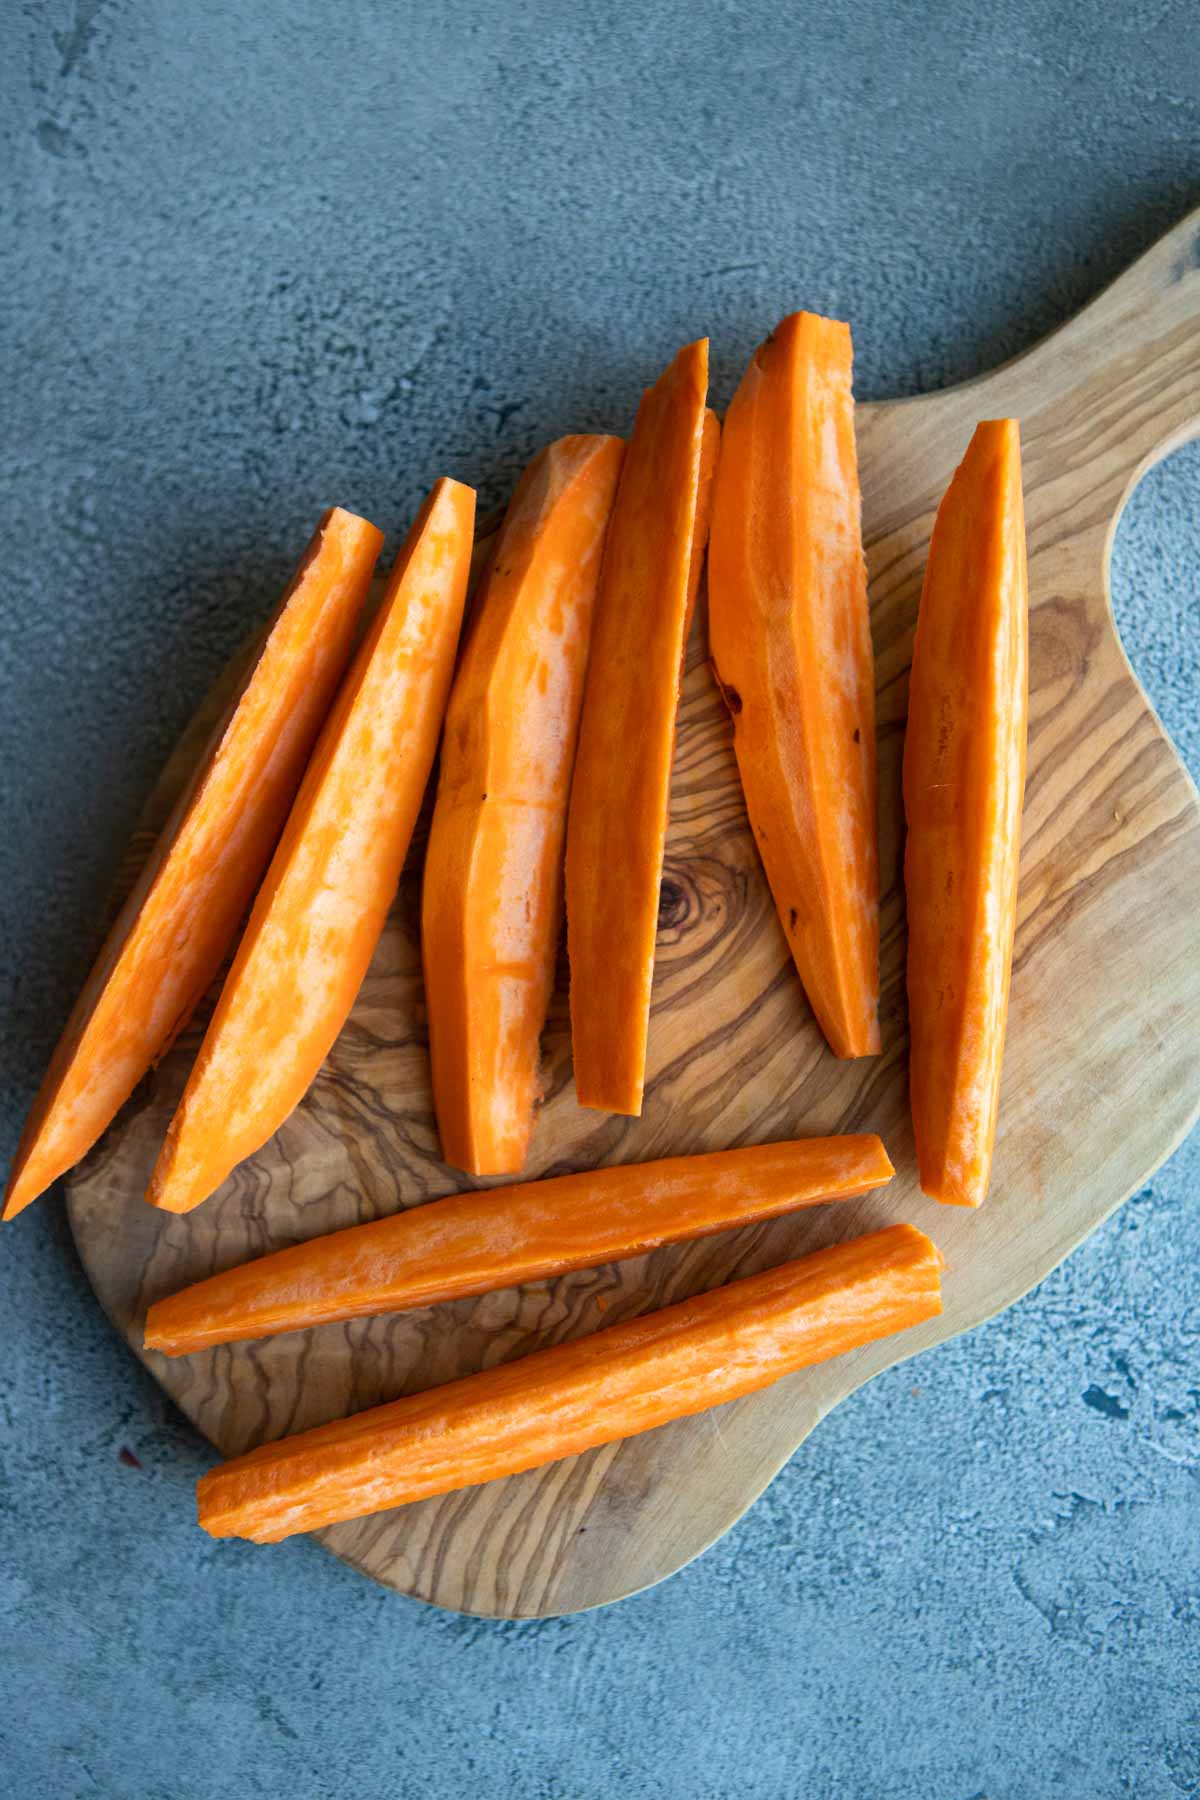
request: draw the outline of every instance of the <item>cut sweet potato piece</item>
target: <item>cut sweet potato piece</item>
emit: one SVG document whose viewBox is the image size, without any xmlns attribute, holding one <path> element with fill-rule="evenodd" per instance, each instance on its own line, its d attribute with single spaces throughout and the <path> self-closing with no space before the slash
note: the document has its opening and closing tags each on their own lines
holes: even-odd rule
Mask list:
<svg viewBox="0 0 1200 1800">
<path fill-rule="evenodd" d="M 146 1320 L 144 1346 L 177 1356 L 224 1342 L 258 1338 L 336 1320 L 400 1311 L 621 1260 L 667 1243 L 697 1238 L 818 1204 L 857 1196 L 887 1183 L 894 1171 L 878 1136 L 861 1135 L 794 1141 L 601 1169 L 490 1191 L 468 1192 L 287 1248 L 209 1278 L 151 1306 Z"/>
<path fill-rule="evenodd" d="M 278 839 L 313 745 L 352 650 L 355 628 L 384 536 L 372 524 L 336 507 L 324 515 L 266 632 L 262 646 L 232 705 L 217 725 L 202 759 L 117 918 L 66 1025 L 31 1112 L 11 1167 L 2 1217 L 11 1219 L 83 1156 L 107 1127 L 148 1069 L 164 1054 L 215 977 Z"/>
<path fill-rule="evenodd" d="M 576 1090 L 581 1105 L 619 1113 L 641 1113 L 660 888 L 667 830 L 670 781 L 685 640 L 701 572 L 719 427 L 706 408 L 708 340 L 684 347 L 658 382 L 644 393 L 618 487 L 603 562 L 568 821 L 566 879 L 571 1018 Z"/>
<path fill-rule="evenodd" d="M 1028 584 L 1018 424 L 1012 419 L 981 422 L 940 506 L 930 544 L 914 646 L 904 758 L 911 1104 L 922 1189 L 944 1203 L 978 1206 L 987 1192 L 995 1137 L 1015 926 L 1027 732 Z"/>
<path fill-rule="evenodd" d="M 726 416 L 714 503 L 709 565 L 709 629 L 716 673 L 732 716 L 734 743 L 748 816 L 791 954 L 821 1029 L 838 1057 L 878 1053 L 878 874 L 874 674 L 861 529 L 848 325 L 800 312 L 785 319 L 752 359 Z"/>
<path fill-rule="evenodd" d="M 236 1166 L 270 1137 L 304 1095 L 348 1016 L 386 921 L 436 750 L 457 646 L 470 558 L 475 497 L 472 489 L 442 479 L 427 500 L 391 573 L 383 601 L 320 737 L 152 1176 L 147 1199 L 168 1211 L 185 1212 L 204 1200 Z"/>
<path fill-rule="evenodd" d="M 690 1415 L 769 1385 L 784 1375 L 917 1324 L 940 1312 L 940 1255 L 927 1237 L 915 1227 L 901 1223 L 583 1338 L 260 1448 L 205 1474 L 197 1485 L 199 1522 L 211 1535 L 268 1542 L 528 1469 Z"/>
<path fill-rule="evenodd" d="M 561 926 L 563 841 L 601 555 L 625 445 L 617 437 L 575 436 L 555 442 L 533 460 L 517 486 L 479 594 L 449 702 L 423 885 L 422 939 L 435 1105 L 443 1158 L 476 1176 L 518 1172 L 525 1160 L 533 1124 L 540 1038 L 552 989 Z"/>
</svg>

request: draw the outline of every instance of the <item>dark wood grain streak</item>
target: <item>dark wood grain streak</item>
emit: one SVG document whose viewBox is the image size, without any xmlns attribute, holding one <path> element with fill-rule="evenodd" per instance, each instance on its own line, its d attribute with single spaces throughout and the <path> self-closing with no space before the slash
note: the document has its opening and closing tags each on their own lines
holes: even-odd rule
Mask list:
<svg viewBox="0 0 1200 1800">
<path fill-rule="evenodd" d="M 1189 1127 L 1200 1096 L 1200 976 L 1194 903 L 1200 884 L 1198 800 L 1129 670 L 1113 628 L 1107 589 L 1108 545 L 1125 494 L 1150 462 L 1195 431 L 1200 414 L 1200 218 L 1191 218 L 1061 333 L 1009 367 L 949 393 L 861 410 L 860 443 L 878 680 L 882 918 L 882 1056 L 846 1065 L 828 1055 L 799 988 L 745 819 L 726 708 L 708 667 L 702 606 L 688 644 L 664 875 L 644 1117 L 607 1118 L 574 1105 L 564 964 L 544 1039 L 544 1092 L 529 1174 L 852 1128 L 879 1129 L 899 1170 L 887 1192 L 609 1266 L 400 1317 L 356 1321 L 177 1360 L 143 1357 L 161 1383 L 224 1453 L 500 1362 L 890 1220 L 907 1217 L 930 1231 L 949 1257 L 943 1318 L 707 1415 L 552 1467 L 326 1531 L 323 1542 L 352 1566 L 407 1593 L 472 1612 L 529 1618 L 603 1603 L 670 1573 L 730 1525 L 829 1407 L 892 1360 L 969 1327 L 1019 1296 L 1132 1191 Z M 911 641 L 928 538 L 937 502 L 978 418 L 1013 413 L 1023 421 L 1032 589 L 1030 763 L 1003 1117 L 991 1196 L 979 1215 L 938 1208 L 918 1194 L 907 1111 L 901 763 Z M 71 1218 L 83 1258 L 104 1306 L 138 1352 L 146 1306 L 177 1287 L 262 1252 L 473 1184 L 441 1163 L 431 1109 L 417 931 L 421 830 L 388 927 L 352 1018 L 302 1108 L 207 1204 L 183 1219 L 154 1213 L 139 1198 L 205 1022 L 197 1018 L 70 1184 Z M 130 852 L 130 870 L 147 851 L 234 673 L 173 758 Z"/>
</svg>

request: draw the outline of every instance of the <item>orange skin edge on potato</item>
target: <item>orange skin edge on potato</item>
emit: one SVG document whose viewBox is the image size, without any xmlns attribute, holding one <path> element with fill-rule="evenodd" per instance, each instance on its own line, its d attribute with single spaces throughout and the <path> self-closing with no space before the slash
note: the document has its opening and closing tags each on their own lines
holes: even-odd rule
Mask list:
<svg viewBox="0 0 1200 1800">
<path fill-rule="evenodd" d="M 422 945 L 435 1107 L 443 1160 L 474 1175 L 517 1173 L 526 1162 L 538 1090 L 539 1042 L 552 992 L 563 911 L 563 844 L 601 556 L 625 446 L 615 437 L 573 435 L 548 446 L 528 465 L 513 496 L 473 609 L 449 702 L 422 891 Z"/>
<path fill-rule="evenodd" d="M 735 751 L 750 824 L 791 955 L 819 1025 L 836 1056 L 850 1058 L 879 1053 L 879 909 L 874 672 L 855 440 L 851 337 L 847 324 L 798 312 L 785 319 L 752 358 L 725 418 L 709 548 L 709 633 L 714 668 L 732 718 Z"/>
<path fill-rule="evenodd" d="M 660 887 L 668 821 L 670 782 L 685 644 L 702 568 L 720 429 L 707 407 L 708 343 L 686 345 L 640 403 L 611 516 L 597 601 L 567 829 L 566 890 L 572 1038 L 576 1091 L 581 1106 L 630 1115 L 642 1112 Z"/>
<path fill-rule="evenodd" d="M 1016 917 L 1028 716 L 1028 576 L 1018 423 L 1009 419 L 980 422 L 938 510 L 929 550 L 915 638 L 904 754 L 911 1106 L 922 1190 L 943 1203 L 977 1207 L 987 1194 L 994 1150 Z"/>
<path fill-rule="evenodd" d="M 153 1172 L 146 1198 L 164 1210 L 184 1213 L 200 1203 L 283 1123 L 312 1083 L 352 1008 L 392 903 L 434 758 L 453 669 L 470 562 L 475 502 L 474 490 L 444 478 L 432 489 L 391 572 L 382 602 L 322 732 Z"/>
<path fill-rule="evenodd" d="M 11 1220 L 84 1156 L 97 1141 L 148 1069 L 164 1055 L 217 974 L 273 851 L 347 661 L 384 535 L 374 525 L 338 507 L 325 512 L 269 625 L 249 672 L 221 720 L 112 927 L 66 1024 L 14 1155 L 1 1217 Z"/>
</svg>

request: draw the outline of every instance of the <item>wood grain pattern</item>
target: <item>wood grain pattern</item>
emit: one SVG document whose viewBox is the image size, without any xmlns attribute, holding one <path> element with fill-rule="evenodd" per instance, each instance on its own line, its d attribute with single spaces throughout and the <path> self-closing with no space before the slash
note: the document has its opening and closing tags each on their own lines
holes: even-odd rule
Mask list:
<svg viewBox="0 0 1200 1800">
<path fill-rule="evenodd" d="M 1107 574 L 1111 537 L 1126 494 L 1153 462 L 1200 429 L 1200 213 L 1189 218 L 1064 330 L 1009 367 L 948 393 L 861 409 L 860 444 L 879 691 L 883 1056 L 846 1065 L 828 1054 L 801 993 L 748 832 L 726 718 L 706 664 L 702 610 L 689 646 L 663 886 L 645 1115 L 639 1120 L 590 1115 L 574 1105 L 563 972 L 545 1038 L 546 1092 L 528 1175 L 799 1135 L 870 1128 L 881 1133 L 899 1172 L 884 1193 L 622 1264 L 395 1318 L 358 1321 L 172 1361 L 150 1353 L 142 1360 L 224 1454 L 529 1351 L 876 1225 L 904 1218 L 927 1230 L 948 1256 L 942 1318 L 720 1410 L 532 1473 L 326 1531 L 322 1541 L 347 1562 L 392 1587 L 444 1606 L 492 1616 L 541 1617 L 613 1601 L 674 1571 L 730 1526 L 830 1407 L 888 1363 L 972 1326 L 1022 1295 L 1135 1189 L 1186 1133 L 1200 1103 L 1200 802 L 1127 665 L 1112 623 Z M 991 1194 L 979 1214 L 937 1207 L 918 1193 L 906 1100 L 900 763 L 911 640 L 926 547 L 937 502 L 978 418 L 1012 414 L 1022 419 L 1032 595 L 1030 744 L 1020 903 L 1001 1122 Z M 70 1219 L 101 1303 L 138 1353 L 147 1304 L 184 1284 L 256 1254 L 465 1186 L 439 1159 L 431 1108 L 417 934 L 420 836 L 384 938 L 352 1018 L 306 1102 L 271 1143 L 192 1216 L 172 1218 L 143 1205 L 141 1193 L 203 1027 L 203 1017 L 143 1086 L 70 1184 Z M 196 751 L 194 734 L 166 769 L 148 826 L 160 819 Z"/>
</svg>

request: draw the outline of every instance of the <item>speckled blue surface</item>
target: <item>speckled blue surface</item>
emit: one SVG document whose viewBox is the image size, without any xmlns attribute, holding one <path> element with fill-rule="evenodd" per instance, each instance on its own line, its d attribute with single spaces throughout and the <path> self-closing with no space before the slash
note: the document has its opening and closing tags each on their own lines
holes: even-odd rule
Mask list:
<svg viewBox="0 0 1200 1800">
<path fill-rule="evenodd" d="M 320 507 L 336 499 L 399 531 L 429 479 L 446 468 L 497 499 L 533 446 L 564 430 L 620 427 L 639 388 L 681 340 L 710 331 L 718 402 L 766 325 L 799 304 L 852 317 L 864 396 L 914 391 L 974 373 L 1042 335 L 1200 198 L 1200 36 L 1189 0 L 1132 6 L 865 0 L 858 6 L 507 4 L 434 7 L 361 0 L 134 6 L 125 0 L 53 0 L 6 9 L 0 79 L 5 271 L 0 286 L 0 983 L 0 1156 L 5 1155 L 88 958 L 92 927 L 132 820 L 193 703 L 273 595 Z M 726 1800 L 1167 1800 L 1200 1792 L 1200 1217 L 1195 1139 L 1107 1227 L 1006 1317 L 887 1376 L 835 1412 L 746 1519 L 710 1554 L 661 1588 L 603 1614 L 507 1628 L 432 1612 L 370 1586 L 304 1540 L 270 1552 L 205 1540 L 193 1524 L 193 1481 L 210 1456 L 109 1330 L 78 1267 L 57 1199 L 4 1230 L 0 1440 L 0 1789 L 15 1800 L 225 1800 L 231 1796 Z M 1178 453 L 1134 497 L 1118 538 L 1114 581 L 1125 643 L 1195 774 L 1200 772 L 1200 448 Z"/>
</svg>

